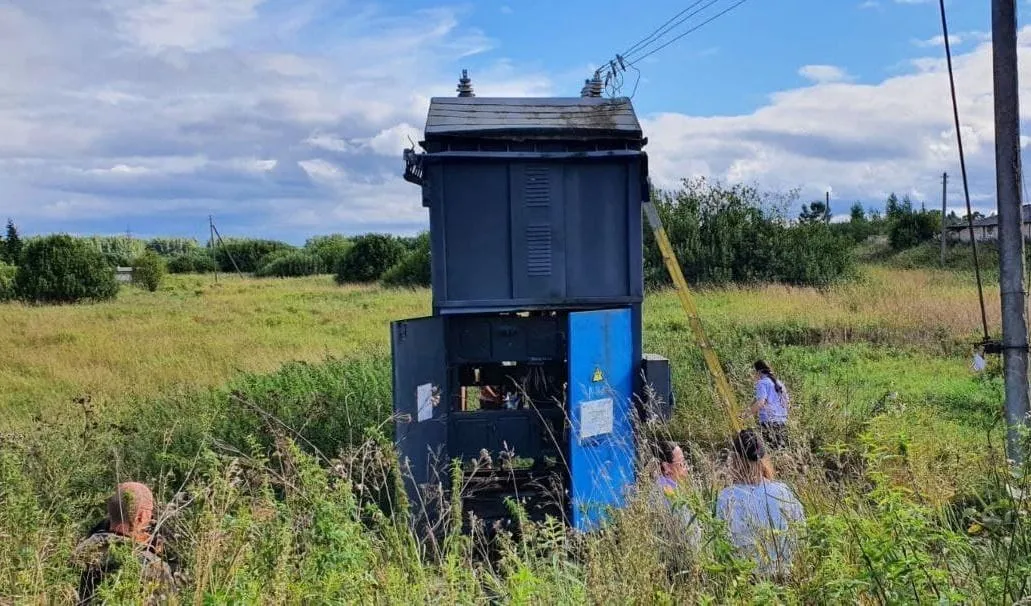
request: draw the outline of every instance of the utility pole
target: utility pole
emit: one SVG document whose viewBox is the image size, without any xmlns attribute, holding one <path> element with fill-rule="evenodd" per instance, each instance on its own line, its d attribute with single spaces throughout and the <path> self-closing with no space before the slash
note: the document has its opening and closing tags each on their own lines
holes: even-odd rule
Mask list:
<svg viewBox="0 0 1031 606">
<path fill-rule="evenodd" d="M 947 182 L 948 176 L 946 172 L 943 172 L 942 177 L 942 191 L 941 240 L 941 253 L 940 264 L 943 269 L 945 266 L 946 242 L 946 208 Z"/>
<path fill-rule="evenodd" d="M 829 191 L 828 189 L 825 193 L 825 223 L 829 223 L 830 219 Z"/>
<path fill-rule="evenodd" d="M 1002 322 L 1002 350 L 1004 374 L 1008 457 L 1018 464 L 1024 463 L 1024 452 L 1019 429 L 1024 425 L 1029 410 L 1028 385 L 1028 341 L 1024 285 L 1024 245 L 1022 231 L 1021 168 L 1019 111 L 1016 0 L 992 0 L 993 63 L 997 204 L 999 220 L 1000 278 Z"/>
<path fill-rule="evenodd" d="M 213 220 L 213 216 L 209 214 L 209 246 L 211 255 L 214 262 L 214 279 L 217 284 L 218 281 L 218 271 L 217 258 L 215 254 L 215 233 Z"/>
</svg>

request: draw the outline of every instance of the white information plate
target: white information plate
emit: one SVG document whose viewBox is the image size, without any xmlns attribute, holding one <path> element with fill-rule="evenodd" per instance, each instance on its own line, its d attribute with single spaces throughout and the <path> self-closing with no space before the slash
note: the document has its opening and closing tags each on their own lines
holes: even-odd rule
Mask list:
<svg viewBox="0 0 1031 606">
<path fill-rule="evenodd" d="M 422 422 L 432 418 L 432 409 L 433 405 L 432 390 L 432 383 L 417 385 L 417 416 L 418 422 Z"/>
<path fill-rule="evenodd" d="M 609 398 L 600 399 L 582 402 L 580 406 L 580 441 L 596 436 L 611 433 L 613 428 L 613 400 Z"/>
</svg>

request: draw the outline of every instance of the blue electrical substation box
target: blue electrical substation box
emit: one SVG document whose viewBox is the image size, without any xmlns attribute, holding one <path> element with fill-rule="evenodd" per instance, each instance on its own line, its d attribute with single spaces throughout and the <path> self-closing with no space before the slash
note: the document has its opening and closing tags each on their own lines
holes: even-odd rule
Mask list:
<svg viewBox="0 0 1031 606">
<path fill-rule="evenodd" d="M 467 89 L 457 97 L 431 99 L 421 152 L 405 151 L 406 179 L 421 186 L 423 206 L 429 209 L 432 270 L 432 315 L 391 323 L 396 441 L 414 517 L 430 525 L 448 498 L 451 461 L 460 459 L 463 469 L 463 508 L 488 528 L 509 517 L 504 498 L 518 499 L 533 519 L 552 515 L 583 531 L 599 526 L 608 507 L 620 507 L 636 479 L 634 416 L 643 410 L 638 402 L 646 373 L 658 377 L 661 390 L 670 391 L 668 359 L 642 356 L 643 252 L 641 203 L 649 194 L 643 132 L 629 100 L 586 95 L 578 98 L 480 98 Z M 671 392 L 659 394 L 669 403 Z"/>
</svg>

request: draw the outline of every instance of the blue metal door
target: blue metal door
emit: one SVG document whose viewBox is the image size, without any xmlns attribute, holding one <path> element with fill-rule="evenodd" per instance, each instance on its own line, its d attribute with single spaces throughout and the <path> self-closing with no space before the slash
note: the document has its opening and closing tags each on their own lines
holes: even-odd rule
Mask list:
<svg viewBox="0 0 1031 606">
<path fill-rule="evenodd" d="M 635 481 L 635 452 L 631 410 L 631 400 L 634 370 L 631 309 L 612 309 L 606 310 L 570 313 L 569 318 L 569 375 L 568 394 L 571 429 L 569 438 L 570 492 L 573 527 L 579 530 L 590 530 L 602 522 L 607 508 L 623 506 L 626 491 Z"/>
<path fill-rule="evenodd" d="M 447 391 L 447 372 L 443 317 L 435 316 L 391 322 L 391 344 L 393 367 L 393 398 L 395 417 L 395 439 L 400 455 L 401 471 L 410 501 L 413 505 L 424 503 L 415 492 L 420 485 L 438 482 L 438 472 L 447 462 L 447 435 L 449 404 L 443 396 Z"/>
</svg>

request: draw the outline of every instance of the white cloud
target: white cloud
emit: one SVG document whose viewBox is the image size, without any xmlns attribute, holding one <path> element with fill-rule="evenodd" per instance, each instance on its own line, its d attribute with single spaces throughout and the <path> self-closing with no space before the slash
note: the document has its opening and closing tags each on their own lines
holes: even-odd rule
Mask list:
<svg viewBox="0 0 1031 606">
<path fill-rule="evenodd" d="M 816 83 L 821 84 L 839 82 L 848 79 L 848 74 L 842 69 L 838 67 L 830 65 L 806 65 L 799 69 L 798 74 Z"/>
<path fill-rule="evenodd" d="M 833 186 L 839 204 L 858 199 L 868 201 L 882 200 L 892 191 L 909 194 L 917 201 L 935 201 L 940 193 L 940 174 L 947 171 L 957 184 L 960 176 L 947 73 L 942 59 L 916 62 L 909 73 L 874 84 L 841 83 L 783 91 L 772 95 L 767 104 L 751 114 L 719 117 L 697 117 L 674 113 L 658 113 L 644 118 L 651 167 L 657 185 L 671 187 L 682 177 L 702 175 L 720 179 L 752 182 L 781 191 L 800 186 L 804 196 L 821 196 L 828 185 Z M 982 44 L 972 51 L 954 56 L 959 107 L 972 198 L 985 208 L 990 208 L 994 195 L 994 130 L 991 44 Z M 1020 31 L 1020 57 L 1023 109 L 1031 104 L 1031 61 L 1031 27 Z M 953 188 L 951 206 L 960 207 L 962 187 Z"/>
<path fill-rule="evenodd" d="M 182 225 L 205 227 L 208 214 L 231 217 L 234 232 L 302 240 L 313 232 L 377 229 L 410 230 L 426 224 L 417 188 L 401 180 L 400 151 L 419 139 L 431 95 L 452 96 L 465 59 L 497 45 L 488 34 L 465 25 L 462 12 L 440 9 L 425 11 L 342 10 L 329 0 L 164 0 L 84 2 L 77 0 L 9 0 L 0 9 L 0 205 L 29 231 L 60 229 L 79 231 L 106 221 L 120 230 L 128 220 L 152 223 L 156 232 L 175 233 Z M 839 66 L 813 64 L 798 71 L 810 81 L 800 88 L 777 92 L 752 114 L 703 117 L 668 111 L 643 116 L 653 179 L 663 187 L 693 175 L 750 182 L 781 191 L 800 186 L 805 197 L 821 197 L 830 186 L 835 212 L 856 198 L 872 205 L 892 191 L 931 201 L 937 198 L 943 170 L 958 184 L 959 171 L 944 60 L 936 49 L 907 64 L 903 74 L 878 82 L 859 83 Z M 990 45 L 963 32 L 963 42 L 980 42 L 954 54 L 964 140 L 974 203 L 990 206 L 994 190 L 993 120 Z M 479 66 L 470 73 L 479 96 L 535 96 L 556 94 L 554 81 L 577 82 L 567 74 L 546 74 L 506 61 L 490 63 L 477 56 Z M 1031 82 L 1031 30 L 1021 31 L 1021 82 Z M 1031 103 L 1031 90 L 1023 89 L 1024 103 Z"/>
<path fill-rule="evenodd" d="M 149 51 L 158 51 L 169 48 L 179 48 L 192 51 L 201 51 L 226 44 L 233 30 L 256 17 L 256 9 L 264 0 L 103 0 L 103 4 L 115 18 L 117 28 L 121 35 Z"/>
<path fill-rule="evenodd" d="M 975 31 L 970 31 L 957 34 L 955 33 L 949 35 L 950 48 L 961 44 L 973 42 L 984 42 L 990 40 L 990 34 L 985 32 Z M 914 40 L 913 43 L 919 47 L 944 47 L 945 37 L 940 34 L 924 40 Z"/>
<path fill-rule="evenodd" d="M 231 216 L 241 230 L 300 240 L 306 235 L 289 229 L 351 230 L 358 226 L 408 230 L 426 223 L 417 188 L 399 179 L 400 150 L 418 140 L 430 96 L 452 95 L 463 63 L 496 44 L 485 33 L 462 23 L 463 13 L 452 9 L 404 10 L 346 7 L 324 0 L 103 0 L 94 4 L 72 0 L 11 0 L 0 5 L 0 188 L 4 216 L 13 215 L 28 231 L 75 230 L 106 221 L 121 226 L 130 215 L 151 222 L 156 230 L 176 230 L 175 225 L 201 223 L 209 213 Z M 479 62 L 472 74 L 479 95 L 551 94 L 550 78 L 510 63 Z"/>
</svg>

